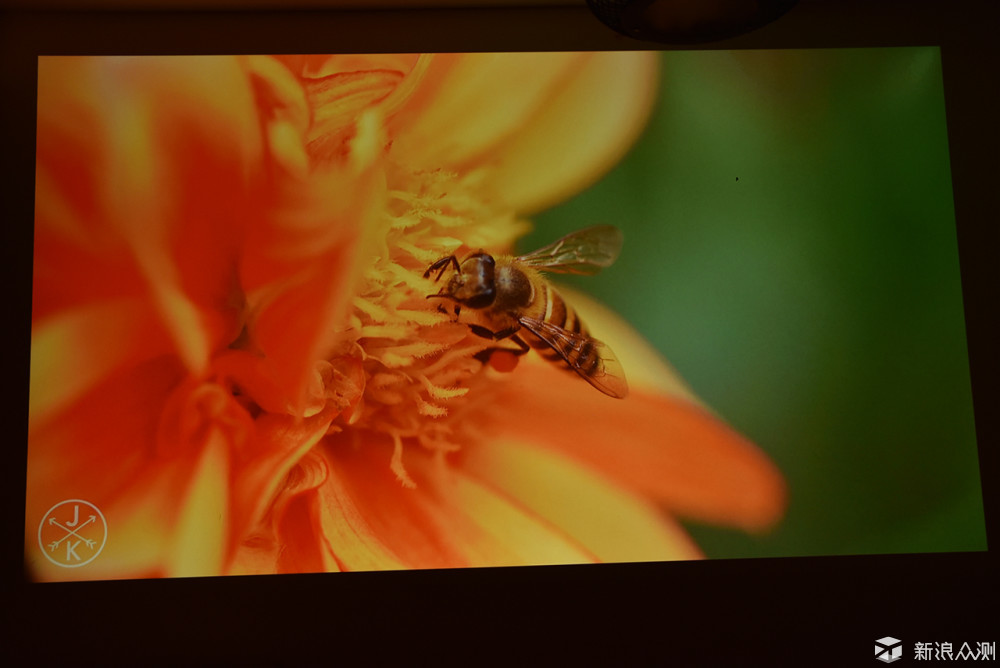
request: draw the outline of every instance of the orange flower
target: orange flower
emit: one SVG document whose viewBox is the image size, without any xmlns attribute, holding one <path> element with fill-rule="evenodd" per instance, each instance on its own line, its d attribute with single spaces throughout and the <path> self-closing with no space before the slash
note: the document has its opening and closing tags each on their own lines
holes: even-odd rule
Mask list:
<svg viewBox="0 0 1000 668">
<path fill-rule="evenodd" d="M 105 578 L 681 559 L 700 556 L 672 515 L 757 529 L 774 523 L 783 509 L 783 481 L 762 454 L 705 410 L 652 350 L 617 317 L 578 294 L 569 296 L 596 336 L 612 344 L 628 374 L 632 394 L 617 402 L 533 353 L 504 374 L 474 358 L 489 345 L 424 298 L 438 288 L 421 274 L 437 258 L 478 248 L 503 251 L 528 227 L 520 215 L 546 207 L 591 183 L 619 159 L 640 130 L 652 101 L 655 61 L 651 53 L 183 58 L 44 58 L 40 59 L 35 258 L 25 559 L 37 579 Z M 82 499 L 101 509 L 109 536 L 97 559 L 69 570 L 48 555 L 39 527 L 51 507 L 66 499 Z"/>
</svg>

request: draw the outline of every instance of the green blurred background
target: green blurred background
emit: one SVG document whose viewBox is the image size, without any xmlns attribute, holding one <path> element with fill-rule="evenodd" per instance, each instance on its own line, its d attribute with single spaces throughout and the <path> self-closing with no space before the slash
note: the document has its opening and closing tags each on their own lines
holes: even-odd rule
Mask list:
<svg viewBox="0 0 1000 668">
<path fill-rule="evenodd" d="M 664 53 L 659 103 L 643 136 L 625 160 L 597 184 L 565 204 L 534 217 L 537 230 L 518 247 L 529 250 L 586 225 L 609 221 L 624 230 L 626 241 L 621 259 L 598 277 L 566 279 L 616 308 L 668 358 L 699 396 L 770 455 L 788 479 L 791 500 L 786 517 L 771 534 L 756 536 L 714 527 L 687 525 L 709 557 L 789 556 L 986 550 L 986 541 L 969 378 L 939 49 L 919 48 Z"/>
</svg>

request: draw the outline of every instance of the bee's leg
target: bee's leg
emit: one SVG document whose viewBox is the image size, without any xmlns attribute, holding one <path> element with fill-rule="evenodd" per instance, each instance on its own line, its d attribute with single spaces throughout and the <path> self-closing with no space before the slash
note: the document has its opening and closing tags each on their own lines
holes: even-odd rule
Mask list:
<svg viewBox="0 0 1000 668">
<path fill-rule="evenodd" d="M 454 307 L 454 313 L 449 312 L 445 305 L 442 303 L 438 303 L 436 310 L 440 313 L 447 315 L 453 315 L 456 317 L 458 317 L 461 311 L 460 305 L 456 304 Z M 440 295 L 431 295 L 427 298 L 437 297 Z"/>
<path fill-rule="evenodd" d="M 460 271 L 460 266 L 455 255 L 451 255 L 435 261 L 424 273 L 422 277 L 427 278 L 433 271 L 438 271 L 438 275 L 434 279 L 435 281 L 439 280 L 450 263 L 455 271 Z"/>
<path fill-rule="evenodd" d="M 517 335 L 510 336 L 510 340 L 519 346 L 519 350 L 515 351 L 512 350 L 508 351 L 519 357 L 520 356 L 525 354 L 530 351 L 530 346 L 525 342 Z"/>
<path fill-rule="evenodd" d="M 487 328 L 478 325 L 470 324 L 469 326 L 471 331 L 478 336 L 489 339 L 496 340 L 508 339 L 517 345 L 518 349 L 512 349 L 500 346 L 487 348 L 473 356 L 483 364 L 487 364 L 494 352 L 501 351 L 507 352 L 519 357 L 529 352 L 530 346 L 519 337 L 515 335 L 521 327 L 513 327 L 503 330 L 497 332 L 493 332 Z"/>
<path fill-rule="evenodd" d="M 515 326 L 493 333 L 494 340 L 500 340 L 508 338 L 515 334 L 520 329 L 520 325 L 515 325 Z"/>
<path fill-rule="evenodd" d="M 493 340 L 494 338 L 494 332 L 485 327 L 479 325 L 473 324 L 469 324 L 468 326 L 470 330 L 474 334 L 482 338 Z"/>
<path fill-rule="evenodd" d="M 519 325 L 495 332 L 485 327 L 474 324 L 469 324 L 468 326 L 473 333 L 483 338 L 494 340 L 500 340 L 511 337 L 513 335 L 520 329 Z M 518 344 L 523 346 L 523 342 Z"/>
</svg>

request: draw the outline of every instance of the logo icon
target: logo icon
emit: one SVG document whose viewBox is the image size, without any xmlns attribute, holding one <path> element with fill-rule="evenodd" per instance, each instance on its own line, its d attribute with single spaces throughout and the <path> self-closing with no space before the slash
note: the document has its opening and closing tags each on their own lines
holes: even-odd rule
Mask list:
<svg viewBox="0 0 1000 668">
<path fill-rule="evenodd" d="M 47 511 L 39 526 L 38 533 L 39 544 L 43 553 L 49 561 L 60 567 L 71 568 L 83 566 L 91 562 L 100 554 L 107 540 L 107 522 L 99 509 L 89 502 L 77 499 L 71 499 L 56 504 Z"/>
<path fill-rule="evenodd" d="M 902 654 L 902 645 L 900 640 L 887 636 L 876 641 L 875 650 L 875 658 L 886 663 L 891 663 L 901 658 Z"/>
</svg>

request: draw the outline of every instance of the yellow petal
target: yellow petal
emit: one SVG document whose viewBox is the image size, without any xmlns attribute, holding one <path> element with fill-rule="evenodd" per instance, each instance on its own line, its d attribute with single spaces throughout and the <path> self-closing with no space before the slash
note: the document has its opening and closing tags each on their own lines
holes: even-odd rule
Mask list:
<svg viewBox="0 0 1000 668">
<path fill-rule="evenodd" d="M 598 392 L 580 378 L 553 364 L 525 363 L 513 371 L 501 394 L 494 399 L 495 409 L 484 415 L 481 427 L 491 438 L 537 444 L 574 460 L 659 503 L 675 514 L 752 530 L 767 529 L 779 519 L 785 507 L 786 488 L 779 472 L 761 451 L 705 409 L 678 397 L 633 388 L 626 400 L 613 400 Z"/>
<path fill-rule="evenodd" d="M 609 52 L 605 53 L 534 53 L 437 56 L 426 74 L 423 89 L 418 86 L 409 106 L 391 123 L 394 156 L 403 163 L 426 169 L 444 168 L 466 173 L 482 166 L 490 170 L 488 184 L 490 195 L 523 213 L 540 210 L 579 191 L 596 180 L 623 156 L 644 126 L 656 94 L 657 54 L 644 52 Z"/>
<path fill-rule="evenodd" d="M 326 570 L 400 570 L 405 568 L 404 562 L 388 547 L 378 534 L 377 527 L 373 527 L 371 519 L 366 516 L 348 485 L 351 481 L 334 468 L 327 481 L 317 491 L 316 503 L 313 511 L 318 517 L 320 547 Z"/>
<path fill-rule="evenodd" d="M 521 131 L 553 94 L 579 66 L 585 55 L 573 53 L 514 53 L 508 54 L 481 53 L 456 55 L 436 55 L 399 116 L 389 127 L 394 138 L 393 153 L 403 163 L 424 169 L 455 167 L 484 159 L 501 143 Z"/>
<path fill-rule="evenodd" d="M 29 433 L 25 500 L 28 525 L 36 527 L 47 509 L 57 502 L 69 498 L 79 498 L 95 504 L 106 514 L 111 531 L 118 537 L 123 520 L 116 515 L 115 504 L 136 484 L 154 496 L 158 493 L 146 474 L 156 465 L 149 462 L 155 449 L 157 425 L 160 410 L 183 375 L 179 363 L 171 357 L 160 357 L 154 360 L 128 365 L 93 386 L 76 400 L 66 406 L 52 419 L 39 420 Z M 120 544 L 117 537 L 102 556 L 84 570 L 89 572 L 102 566 Z M 170 479 L 172 468 L 160 460 L 164 479 Z M 148 525 L 162 532 L 164 524 L 162 520 Z M 168 500 L 156 507 L 161 511 L 172 506 Z M 127 513 L 140 504 L 134 498 Z"/>
<path fill-rule="evenodd" d="M 453 473 L 448 504 L 440 506 L 441 518 L 447 522 L 456 544 L 466 556 L 470 566 L 559 565 L 596 562 L 596 558 L 561 525 L 538 513 L 519 496 L 507 494 L 505 490 L 495 488 L 458 470 Z"/>
<path fill-rule="evenodd" d="M 702 556 L 683 529 L 633 492 L 629 491 L 559 455 L 528 442 L 518 443 L 505 438 L 474 444 L 462 461 L 462 469 L 490 483 L 565 533 L 603 562 L 625 562 L 694 559 Z"/>
<path fill-rule="evenodd" d="M 328 357 L 336 330 L 345 319 L 357 277 L 373 254 L 371 247 L 379 242 L 375 218 L 381 211 L 385 196 L 382 173 L 376 164 L 360 165 L 360 175 L 338 166 L 315 172 L 308 179 L 289 188 L 289 200 L 279 215 L 259 220 L 252 228 L 243 254 L 241 272 L 250 307 L 248 330 L 254 343 L 268 358 L 275 375 L 274 380 L 298 416 L 306 413 L 310 381 L 314 378 L 316 361 Z"/>
<path fill-rule="evenodd" d="M 392 447 L 389 442 L 368 441 L 355 451 L 346 439 L 332 439 L 325 448 L 331 476 L 320 489 L 319 510 L 326 549 L 338 567 L 348 570 L 376 570 L 410 568 L 441 568 L 579 563 L 592 563 L 596 558 L 563 531 L 506 493 L 458 470 L 446 471 L 426 452 L 416 448 L 407 448 L 404 459 L 407 471 L 417 485 L 413 488 L 404 487 L 389 469 Z"/>
<path fill-rule="evenodd" d="M 169 342 L 157 325 L 155 314 L 149 306 L 137 299 L 120 299 L 63 310 L 59 314 L 33 326 L 30 384 L 29 419 L 32 426 L 44 421 L 122 367 L 169 350 Z"/>
<path fill-rule="evenodd" d="M 652 52 L 603 52 L 589 55 L 583 67 L 559 89 L 517 133 L 498 145 L 490 161 L 495 168 L 490 185 L 500 198 L 521 213 L 532 213 L 549 207 L 572 196 L 595 182 L 618 162 L 632 146 L 644 127 L 654 103 L 657 90 L 657 55 Z"/>
<path fill-rule="evenodd" d="M 229 503 L 229 444 L 221 429 L 212 429 L 194 470 L 186 493 L 180 501 L 180 513 L 170 546 L 169 566 L 168 575 L 175 577 L 210 576 L 221 574 L 224 560 L 229 541 Z"/>
<path fill-rule="evenodd" d="M 334 415 L 330 410 L 306 419 L 297 419 L 287 415 L 263 414 L 254 423 L 254 442 L 243 455 L 247 461 L 239 467 L 234 483 L 234 528 L 239 531 L 256 524 L 264 514 L 290 471 L 296 464 L 324 435 Z"/>
<path fill-rule="evenodd" d="M 173 340 L 176 351 L 191 371 L 203 372 L 212 350 L 234 338 L 240 327 L 238 308 L 240 297 L 234 269 L 243 227 L 258 210 L 262 161 L 258 115 L 247 78 L 234 58 L 130 58 L 48 57 L 40 58 L 37 146 L 35 320 L 76 300 L 88 302 L 130 296 L 142 297 L 160 311 L 161 326 Z"/>
</svg>

